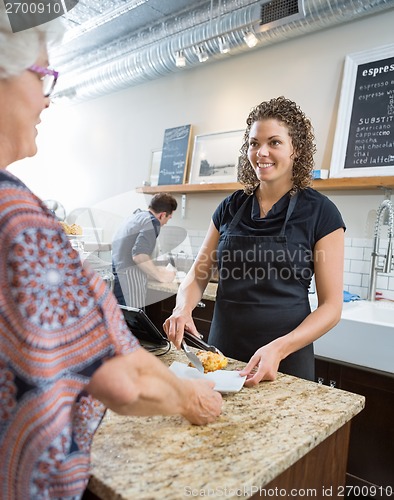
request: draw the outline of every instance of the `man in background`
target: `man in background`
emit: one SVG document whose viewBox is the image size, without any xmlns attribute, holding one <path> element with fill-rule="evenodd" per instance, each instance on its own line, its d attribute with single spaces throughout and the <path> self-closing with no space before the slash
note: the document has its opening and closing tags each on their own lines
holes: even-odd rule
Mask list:
<svg viewBox="0 0 394 500">
<path fill-rule="evenodd" d="M 171 218 L 177 207 L 177 202 L 173 196 L 167 193 L 160 193 L 153 196 L 147 211 L 137 210 L 122 224 L 113 237 L 112 248 L 112 262 L 115 279 L 114 292 L 119 304 L 134 307 L 143 308 L 146 302 L 147 284 L 148 278 L 164 283 L 173 281 L 175 277 L 175 270 L 170 270 L 162 266 L 156 266 L 151 257 L 156 245 L 156 241 L 161 229 Z"/>
</svg>

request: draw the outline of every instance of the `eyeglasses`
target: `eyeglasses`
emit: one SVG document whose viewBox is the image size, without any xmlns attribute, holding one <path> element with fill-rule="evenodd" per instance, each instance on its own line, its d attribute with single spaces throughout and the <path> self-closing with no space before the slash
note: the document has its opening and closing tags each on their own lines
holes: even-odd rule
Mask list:
<svg viewBox="0 0 394 500">
<path fill-rule="evenodd" d="M 28 68 L 28 70 L 33 72 L 41 76 L 41 79 L 43 83 L 43 91 L 44 97 L 49 97 L 53 91 L 55 87 L 58 77 L 59 73 L 53 69 L 42 67 L 37 65 L 33 65 Z"/>
</svg>

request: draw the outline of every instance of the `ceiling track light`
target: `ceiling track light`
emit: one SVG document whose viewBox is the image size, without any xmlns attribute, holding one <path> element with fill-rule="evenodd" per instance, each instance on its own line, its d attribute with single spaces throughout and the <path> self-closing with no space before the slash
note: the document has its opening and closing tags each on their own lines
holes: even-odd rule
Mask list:
<svg viewBox="0 0 394 500">
<path fill-rule="evenodd" d="M 255 34 L 251 31 L 247 31 L 246 33 L 245 31 L 243 38 L 249 48 L 252 48 L 256 46 L 258 42 L 258 40 Z"/>
<path fill-rule="evenodd" d="M 220 36 L 218 39 L 220 53 L 224 54 L 229 52 L 230 50 L 229 41 L 228 43 L 228 38 L 225 34 L 224 36 Z"/>
<path fill-rule="evenodd" d="M 199 60 L 199 62 L 203 63 L 209 59 L 209 56 L 206 49 L 203 45 L 199 45 L 201 46 L 196 46 L 194 49 L 195 54 L 196 54 Z"/>
<path fill-rule="evenodd" d="M 175 54 L 175 63 L 177 67 L 181 68 L 186 66 L 186 59 L 184 53 L 185 49 L 189 49 L 192 48 L 200 63 L 206 62 L 209 58 L 209 55 L 206 44 L 209 41 L 214 41 L 214 45 L 217 44 L 216 47 L 218 47 L 221 54 L 225 54 L 230 52 L 230 41 L 228 33 L 232 31 L 227 31 L 220 35 L 216 35 L 206 39 L 198 45 L 190 45 L 178 50 Z M 254 32 L 250 28 L 246 28 L 243 32 L 243 38 L 247 45 L 251 48 L 255 47 L 258 43 L 258 39 Z"/>
<path fill-rule="evenodd" d="M 186 66 L 186 59 L 183 50 L 180 50 L 176 52 L 175 57 L 175 63 L 177 67 L 181 68 Z"/>
</svg>

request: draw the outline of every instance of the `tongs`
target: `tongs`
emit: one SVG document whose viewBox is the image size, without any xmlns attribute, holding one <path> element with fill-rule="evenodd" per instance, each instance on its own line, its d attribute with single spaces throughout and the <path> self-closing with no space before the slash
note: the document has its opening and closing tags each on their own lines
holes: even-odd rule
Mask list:
<svg viewBox="0 0 394 500">
<path fill-rule="evenodd" d="M 181 346 L 190 362 L 199 372 L 204 373 L 204 368 L 200 360 L 196 354 L 191 351 L 184 340 L 182 340 Z"/>
<path fill-rule="evenodd" d="M 188 345 L 207 351 L 213 352 L 215 353 L 222 354 L 220 350 L 213 345 L 208 344 L 194 335 L 187 331 L 184 331 L 184 339 L 187 341 Z"/>
</svg>

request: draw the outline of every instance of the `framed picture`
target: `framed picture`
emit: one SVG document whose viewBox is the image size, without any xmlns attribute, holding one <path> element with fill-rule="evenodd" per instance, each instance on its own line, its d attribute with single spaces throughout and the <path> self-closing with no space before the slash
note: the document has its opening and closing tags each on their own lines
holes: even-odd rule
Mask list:
<svg viewBox="0 0 394 500">
<path fill-rule="evenodd" d="M 346 56 L 336 129 L 330 171 L 330 177 L 357 177 L 394 175 L 394 44 L 392 44 L 370 50 L 352 54 Z"/>
<path fill-rule="evenodd" d="M 162 154 L 162 150 L 154 150 L 151 154 L 150 174 L 149 181 L 151 186 L 157 186 L 159 177 L 161 158 Z"/>
<path fill-rule="evenodd" d="M 233 131 L 195 136 L 195 139 L 189 181 L 190 184 L 237 182 L 237 170 L 239 153 L 243 140 L 244 130 Z"/>
</svg>

